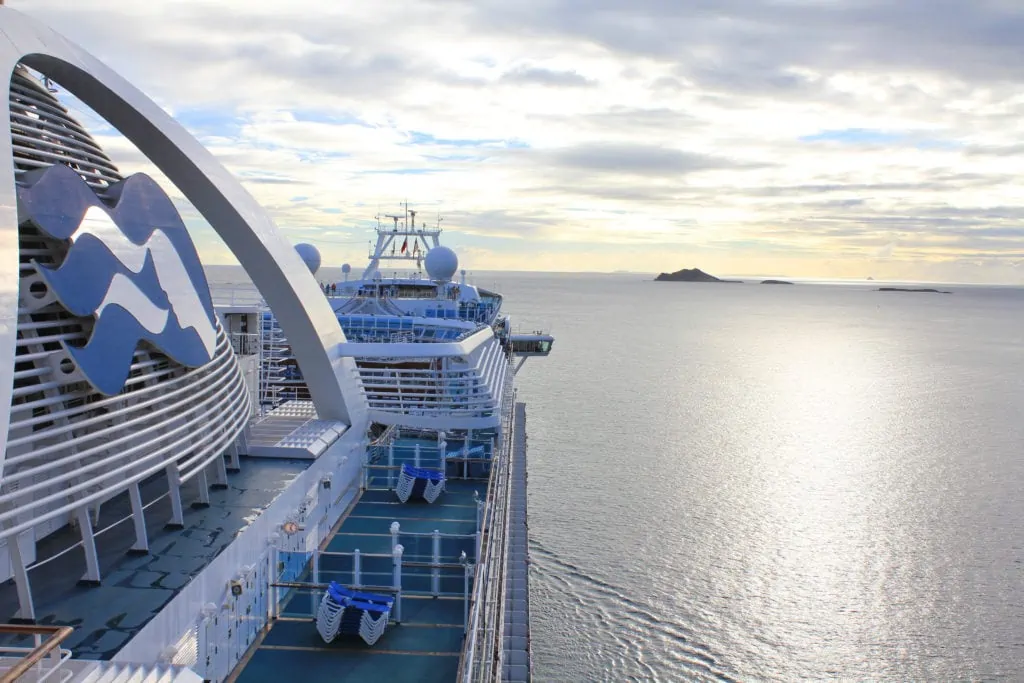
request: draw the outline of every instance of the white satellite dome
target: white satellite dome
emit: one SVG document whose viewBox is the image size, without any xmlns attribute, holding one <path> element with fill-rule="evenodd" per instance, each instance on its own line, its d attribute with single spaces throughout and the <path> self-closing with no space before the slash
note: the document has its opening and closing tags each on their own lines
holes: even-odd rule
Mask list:
<svg viewBox="0 0 1024 683">
<path fill-rule="evenodd" d="M 351 272 L 351 268 L 350 264 L 347 263 L 342 265 L 341 269 L 344 274 L 348 274 Z"/>
<path fill-rule="evenodd" d="M 428 274 L 431 279 L 437 281 L 450 281 L 452 277 L 458 269 L 458 258 L 455 252 L 450 248 L 443 246 L 436 246 L 428 251 L 425 258 L 425 266 Z"/>
<path fill-rule="evenodd" d="M 295 246 L 295 250 L 313 275 L 316 273 L 320 267 L 322 261 L 320 252 L 315 246 L 305 243 L 300 243 Z"/>
</svg>

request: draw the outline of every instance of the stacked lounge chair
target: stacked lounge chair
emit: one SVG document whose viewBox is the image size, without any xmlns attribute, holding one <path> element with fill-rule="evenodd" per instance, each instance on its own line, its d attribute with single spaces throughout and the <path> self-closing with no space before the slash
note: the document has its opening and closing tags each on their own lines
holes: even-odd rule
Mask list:
<svg viewBox="0 0 1024 683">
<path fill-rule="evenodd" d="M 420 498 L 429 503 L 433 503 L 444 489 L 445 485 L 445 475 L 443 471 L 438 469 L 418 468 L 403 464 L 395 491 L 400 501 L 405 503 L 412 499 Z"/>
<path fill-rule="evenodd" d="M 316 628 L 325 643 L 330 643 L 340 635 L 358 635 L 369 645 L 374 645 L 385 632 L 394 602 L 394 598 L 378 594 L 357 592 L 331 581 L 321 602 L 316 619 Z"/>
</svg>

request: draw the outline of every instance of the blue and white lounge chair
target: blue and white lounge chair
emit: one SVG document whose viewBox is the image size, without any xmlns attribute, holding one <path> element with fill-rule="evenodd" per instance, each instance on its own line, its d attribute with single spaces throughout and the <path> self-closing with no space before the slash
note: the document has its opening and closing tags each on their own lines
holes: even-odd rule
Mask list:
<svg viewBox="0 0 1024 683">
<path fill-rule="evenodd" d="M 432 504 L 444 489 L 445 485 L 445 475 L 442 470 L 413 467 L 407 464 L 403 464 L 395 491 L 401 502 L 406 503 L 411 498 L 421 498 Z"/>
<path fill-rule="evenodd" d="M 369 645 L 374 645 L 385 632 L 395 598 L 383 595 L 353 591 L 331 581 L 322 600 L 317 614 L 316 625 L 318 631 L 325 643 L 330 643 L 339 635 L 358 635 Z"/>
</svg>

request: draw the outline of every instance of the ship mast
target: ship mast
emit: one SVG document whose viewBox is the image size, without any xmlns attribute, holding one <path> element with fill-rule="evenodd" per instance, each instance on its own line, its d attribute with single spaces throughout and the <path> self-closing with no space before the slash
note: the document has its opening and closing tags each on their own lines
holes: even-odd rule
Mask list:
<svg viewBox="0 0 1024 683">
<path fill-rule="evenodd" d="M 417 227 L 416 220 L 417 211 L 409 208 L 408 202 L 404 202 L 402 214 L 379 214 L 375 217 L 377 222 L 376 232 L 377 236 L 376 243 L 369 255 L 370 261 L 362 276 L 362 280 L 370 280 L 380 276 L 380 267 L 382 262 L 415 262 L 417 270 L 421 268 L 423 259 L 429 250 L 440 245 L 441 230 L 439 217 L 435 228 L 427 228 L 422 220 Z M 382 219 L 391 219 L 391 225 L 386 224 Z"/>
</svg>

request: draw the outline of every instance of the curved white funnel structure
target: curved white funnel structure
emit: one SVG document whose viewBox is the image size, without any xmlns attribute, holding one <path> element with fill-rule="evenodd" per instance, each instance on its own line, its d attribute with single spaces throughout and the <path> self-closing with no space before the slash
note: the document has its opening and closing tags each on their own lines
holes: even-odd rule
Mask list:
<svg viewBox="0 0 1024 683">
<path fill-rule="evenodd" d="M 341 327 L 305 264 L 260 205 L 218 161 L 176 121 L 149 98 L 93 56 L 43 24 L 0 5 L 0 21 L 5 29 L 0 37 L 0 71 L 10 74 L 20 62 L 55 80 L 120 131 L 175 184 L 219 234 L 249 274 L 287 332 L 298 362 L 302 365 L 313 401 L 321 418 L 343 421 L 361 429 L 367 420 L 365 405 L 354 377 L 354 362 L 340 355 L 339 345 L 346 342 Z M 18 303 L 17 214 L 13 166 L 0 163 L 0 358 L 9 360 L 0 364 L 0 406 L 10 402 Z M 0 135 L 0 159 L 12 157 L 11 135 Z M 2 98 L 0 120 L 9 120 L 10 110 L 7 98 Z M 0 434 L 6 434 L 9 417 L 0 416 Z"/>
</svg>

